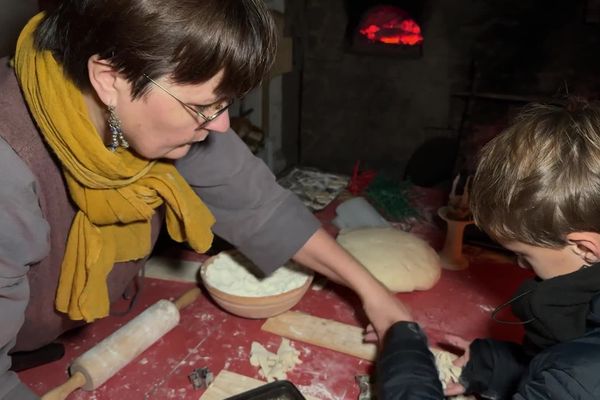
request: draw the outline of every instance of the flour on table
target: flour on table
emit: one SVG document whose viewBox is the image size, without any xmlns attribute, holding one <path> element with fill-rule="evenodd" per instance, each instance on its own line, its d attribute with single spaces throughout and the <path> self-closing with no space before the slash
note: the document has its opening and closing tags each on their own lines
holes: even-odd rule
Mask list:
<svg viewBox="0 0 600 400">
<path fill-rule="evenodd" d="M 274 295 L 290 291 L 302 286 L 311 275 L 309 271 L 292 262 L 280 267 L 268 277 L 259 277 L 260 273 L 253 263 L 239 252 L 221 252 L 214 258 L 204 277 L 210 285 L 222 291 L 233 295 L 255 297 Z"/>
<path fill-rule="evenodd" d="M 441 272 L 441 263 L 438 255 L 432 247 L 426 242 L 413 234 L 407 233 L 395 228 L 359 228 L 361 229 L 344 230 L 338 235 L 337 242 L 356 258 L 383 284 L 390 290 L 396 292 L 410 292 L 416 290 L 427 290 L 434 286 L 440 278 Z"/>
<path fill-rule="evenodd" d="M 288 339 L 282 338 L 282 341 L 276 354 L 268 351 L 259 342 L 251 342 L 250 361 L 251 365 L 260 367 L 259 373 L 269 382 L 276 380 L 283 380 L 287 378 L 286 373 L 292 369 L 296 364 L 301 363 L 299 356 L 300 352 L 292 347 Z"/>
</svg>

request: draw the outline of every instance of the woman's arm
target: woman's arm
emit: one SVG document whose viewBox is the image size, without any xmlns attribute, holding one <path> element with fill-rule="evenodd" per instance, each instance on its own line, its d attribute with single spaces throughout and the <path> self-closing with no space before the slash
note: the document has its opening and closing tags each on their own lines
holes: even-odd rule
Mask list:
<svg viewBox="0 0 600 400">
<path fill-rule="evenodd" d="M 392 324 L 398 321 L 412 321 L 412 317 L 407 307 L 402 303 L 383 285 L 353 257 L 334 240 L 322 227 L 314 233 L 300 250 L 293 257 L 294 261 L 306 266 L 326 276 L 336 282 L 344 285 L 355 291 L 362 301 L 363 307 L 368 317 L 381 339 Z"/>
<path fill-rule="evenodd" d="M 216 222 L 213 228 L 214 233 L 235 246 L 250 259 L 267 275 L 288 261 L 306 242 L 321 225 L 315 217 L 295 195 L 277 184 L 275 177 L 263 161 L 253 155 L 243 141 L 232 130 L 224 133 L 211 133 L 205 142 L 195 144 L 186 157 L 177 161 L 176 166 L 182 175 L 215 216 Z"/>
<path fill-rule="evenodd" d="M 213 229 L 215 233 L 236 246 L 267 275 L 293 257 L 295 261 L 353 289 L 360 297 L 366 314 L 381 337 L 389 326 L 395 321 L 412 319 L 406 307 L 399 301 L 360 264 L 320 227 L 320 223 L 296 196 L 278 185 L 272 173 L 262 161 L 253 155 L 233 131 L 225 133 L 211 133 L 207 141 L 195 145 L 183 159 L 177 161 L 177 168 L 214 214 L 217 221 Z"/>
<path fill-rule="evenodd" d="M 25 311 L 29 298 L 29 287 L 27 277 L 29 266 L 46 256 L 49 244 L 48 239 L 49 227 L 42 215 L 35 189 L 35 179 L 27 167 L 6 143 L 0 137 L 0 322 L 0 393 L 0 400 L 22 400 L 39 398 L 21 383 L 14 372 L 9 371 L 11 363 L 8 353 L 14 345 L 17 334 L 24 320 Z M 48 304 L 50 310 L 53 304 Z"/>
</svg>

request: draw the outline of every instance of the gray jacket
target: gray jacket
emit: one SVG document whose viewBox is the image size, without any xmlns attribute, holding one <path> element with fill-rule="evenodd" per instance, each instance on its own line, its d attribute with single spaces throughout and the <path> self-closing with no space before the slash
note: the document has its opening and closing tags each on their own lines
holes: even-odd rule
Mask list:
<svg viewBox="0 0 600 400">
<path fill-rule="evenodd" d="M 17 344 L 18 350 L 27 350 L 51 342 L 63 331 L 73 326 L 54 310 L 54 290 L 66 239 L 66 232 L 74 212 L 64 189 L 60 184 L 60 169 L 57 162 L 48 151 L 29 117 L 12 71 L 6 66 L 6 60 L 0 59 L 0 322 L 0 400 L 38 398 L 20 383 L 16 375 L 9 371 L 10 363 L 9 351 Z M 319 222 L 297 197 L 277 184 L 273 175 L 263 162 L 252 155 L 245 145 L 233 131 L 225 133 L 211 133 L 206 141 L 193 146 L 188 155 L 176 163 L 177 168 L 215 215 L 217 221 L 213 229 L 215 233 L 239 248 L 266 273 L 270 273 L 296 253 L 320 226 Z M 120 295 L 132 276 L 121 274 L 124 269 L 116 266 L 109 279 L 112 300 Z"/>
</svg>

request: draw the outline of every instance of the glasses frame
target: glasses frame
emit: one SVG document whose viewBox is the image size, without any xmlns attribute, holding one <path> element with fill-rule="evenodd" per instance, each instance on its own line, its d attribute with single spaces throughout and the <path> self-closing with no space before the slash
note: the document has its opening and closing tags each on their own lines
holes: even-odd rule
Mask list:
<svg viewBox="0 0 600 400">
<path fill-rule="evenodd" d="M 208 116 L 205 115 L 194 107 L 188 104 L 181 100 L 163 86 L 145 74 L 142 75 L 156 86 L 166 93 L 171 97 L 181 104 L 185 108 L 190 112 L 197 118 L 202 118 L 204 122 L 199 125 L 199 128 L 203 127 L 209 123 L 214 120 L 226 111 L 233 104 L 233 100 L 228 100 L 227 105 L 220 109 L 212 115 Z"/>
</svg>

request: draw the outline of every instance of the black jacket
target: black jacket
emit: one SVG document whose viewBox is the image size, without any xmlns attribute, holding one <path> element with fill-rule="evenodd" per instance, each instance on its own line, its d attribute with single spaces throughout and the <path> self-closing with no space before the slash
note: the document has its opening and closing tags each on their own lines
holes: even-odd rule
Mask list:
<svg viewBox="0 0 600 400">
<path fill-rule="evenodd" d="M 593 298 L 587 318 L 587 329 L 585 335 L 553 345 L 530 357 L 525 354 L 522 347 L 518 344 L 487 339 L 477 339 L 471 345 L 471 353 L 469 363 L 464 368 L 461 381 L 467 388 L 467 393 L 477 393 L 484 399 L 540 400 L 545 399 L 556 399 L 565 400 L 574 399 L 585 400 L 600 399 L 600 295 Z M 438 381 L 432 354 L 428 349 L 426 338 L 416 323 L 399 322 L 390 328 L 384 343 L 377 366 L 378 395 L 381 400 L 442 399 L 441 385 Z"/>
<path fill-rule="evenodd" d="M 434 361 L 434 357 L 428 348 L 426 336 L 417 324 L 413 322 L 398 322 L 391 327 L 386 335 L 383 347 L 380 353 L 376 368 L 377 400 L 384 400 L 400 399 L 405 400 L 428 400 L 433 399 L 437 400 L 443 398 L 443 392 Z"/>
</svg>

